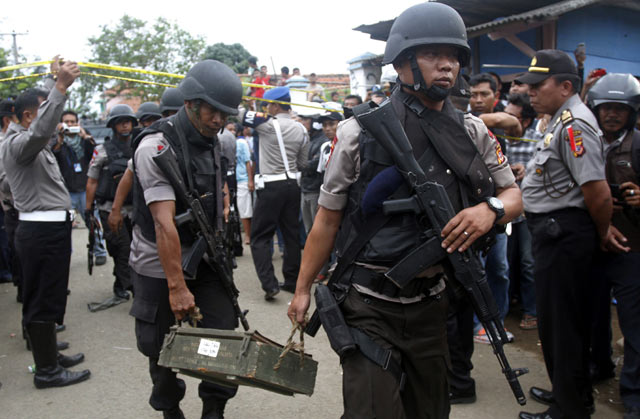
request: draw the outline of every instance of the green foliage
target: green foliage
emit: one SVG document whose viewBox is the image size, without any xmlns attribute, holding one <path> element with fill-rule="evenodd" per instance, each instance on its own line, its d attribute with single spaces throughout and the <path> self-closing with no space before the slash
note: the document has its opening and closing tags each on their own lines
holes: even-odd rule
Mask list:
<svg viewBox="0 0 640 419">
<path fill-rule="evenodd" d="M 14 81 L 0 82 L 0 97 L 1 99 L 18 96 L 23 90 L 33 87 L 35 87 L 39 79 L 38 77 L 34 77 Z M 31 74 L 43 73 L 49 71 L 44 67 L 37 67 L 28 69 L 0 72 L 0 79 L 15 77 Z M 0 68 L 14 64 L 11 51 L 0 48 Z M 24 57 L 22 57 L 24 63 Z"/>
<path fill-rule="evenodd" d="M 252 55 L 239 43 L 229 44 L 217 43 L 207 47 L 204 53 L 203 59 L 213 59 L 224 63 L 234 70 L 237 73 L 241 74 L 246 72 L 249 66 L 248 60 Z"/>
<path fill-rule="evenodd" d="M 200 60 L 201 53 L 205 46 L 205 42 L 201 37 L 192 35 L 164 18 L 158 18 L 153 24 L 125 15 L 113 26 L 101 25 L 102 33 L 98 36 L 89 38 L 88 42 L 92 50 L 91 63 L 101 63 L 184 75 L 192 65 Z M 82 84 L 76 90 L 78 96 L 76 100 L 80 107 L 91 100 L 97 91 L 111 97 L 122 94 L 141 97 L 142 102 L 158 100 L 166 87 L 82 75 Z M 181 79 L 115 71 L 82 68 L 82 71 L 171 84 L 178 84 Z"/>
</svg>

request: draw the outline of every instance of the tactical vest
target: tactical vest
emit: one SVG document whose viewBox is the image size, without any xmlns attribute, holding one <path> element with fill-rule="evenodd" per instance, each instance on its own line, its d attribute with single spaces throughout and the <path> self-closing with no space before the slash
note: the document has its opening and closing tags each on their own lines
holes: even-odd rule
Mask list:
<svg viewBox="0 0 640 419">
<path fill-rule="evenodd" d="M 127 168 L 128 161 L 132 156 L 132 148 L 125 143 L 107 137 L 103 145 L 107 155 L 107 164 L 103 165 L 99 178 L 95 196 L 98 203 L 101 204 L 105 202 L 114 200 L 118 184 Z M 124 204 L 132 204 L 132 196 L 130 192 L 126 198 Z"/>
<path fill-rule="evenodd" d="M 177 158 L 181 174 L 188 187 L 192 186 L 194 195 L 198 197 L 212 226 L 215 222 L 216 208 L 216 169 L 213 146 L 207 147 L 202 147 L 193 144 L 185 139 L 184 144 L 179 135 L 175 126 L 185 122 L 176 123 L 179 113 L 170 117 L 156 121 L 142 132 L 134 141 L 134 151 L 145 136 L 155 133 L 161 132 L 168 141 Z M 133 204 L 133 224 L 139 226 L 143 235 L 148 241 L 156 242 L 154 221 L 145 200 L 144 195 L 137 173 L 134 169 Z M 187 246 L 193 243 L 195 236 L 189 226 L 179 226 L 178 231 L 181 243 Z M 176 215 L 184 213 L 187 209 L 181 199 L 176 196 Z"/>
<path fill-rule="evenodd" d="M 640 185 L 640 131 L 634 130 L 627 134 L 620 145 L 610 150 L 606 157 L 606 176 L 608 183 L 620 185 L 625 182 L 632 182 L 637 185 Z M 628 241 L 627 245 L 635 252 L 640 252 L 640 211 L 630 207 L 625 207 L 622 212 L 614 212 L 612 218 L 613 225 L 617 228 L 627 237 Z"/>
<path fill-rule="evenodd" d="M 414 151 L 423 150 L 416 158 L 429 180 L 443 185 L 456 212 L 480 202 L 486 197 L 492 196 L 495 190 L 491 176 L 478 150 L 463 125 L 463 115 L 454 110 L 448 101 L 442 112 L 429 110 L 409 96 L 400 91 L 395 91 L 391 98 L 394 109 L 404 128 Z M 361 208 L 363 197 L 370 183 L 378 173 L 395 164 L 393 160 L 378 142 L 365 131 L 359 135 L 360 169 L 359 177 L 349 190 L 345 217 L 336 241 L 337 255 L 342 255 L 357 236 L 369 230 L 368 221 Z M 428 222 L 411 213 L 386 216 L 383 224 L 368 241 L 354 259 L 358 262 L 390 267 L 425 240 L 424 233 L 429 227 Z M 414 192 L 404 183 L 388 199 L 408 198 Z"/>
</svg>

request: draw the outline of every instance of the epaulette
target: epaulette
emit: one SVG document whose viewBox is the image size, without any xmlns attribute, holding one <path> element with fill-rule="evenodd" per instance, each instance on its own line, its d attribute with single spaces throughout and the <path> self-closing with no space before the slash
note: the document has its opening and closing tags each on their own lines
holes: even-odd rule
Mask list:
<svg viewBox="0 0 640 419">
<path fill-rule="evenodd" d="M 560 118 L 564 126 L 570 122 L 574 119 L 572 114 L 569 109 L 565 109 L 562 113 Z"/>
</svg>

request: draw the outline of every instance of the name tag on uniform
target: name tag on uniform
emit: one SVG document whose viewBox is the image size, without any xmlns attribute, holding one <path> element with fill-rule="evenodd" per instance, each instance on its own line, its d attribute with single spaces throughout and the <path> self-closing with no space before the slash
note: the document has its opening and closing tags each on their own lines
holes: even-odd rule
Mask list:
<svg viewBox="0 0 640 419">
<path fill-rule="evenodd" d="M 82 167 L 80 163 L 74 163 L 74 169 L 75 173 L 81 173 L 82 171 Z"/>
</svg>

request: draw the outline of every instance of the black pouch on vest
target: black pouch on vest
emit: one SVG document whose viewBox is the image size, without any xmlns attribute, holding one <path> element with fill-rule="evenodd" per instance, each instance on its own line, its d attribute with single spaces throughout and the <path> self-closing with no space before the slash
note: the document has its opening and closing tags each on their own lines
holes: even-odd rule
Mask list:
<svg viewBox="0 0 640 419">
<path fill-rule="evenodd" d="M 314 294 L 318 313 L 322 324 L 326 332 L 333 350 L 341 357 L 356 349 L 356 344 L 337 302 L 332 293 L 326 285 L 318 284 Z"/>
</svg>

